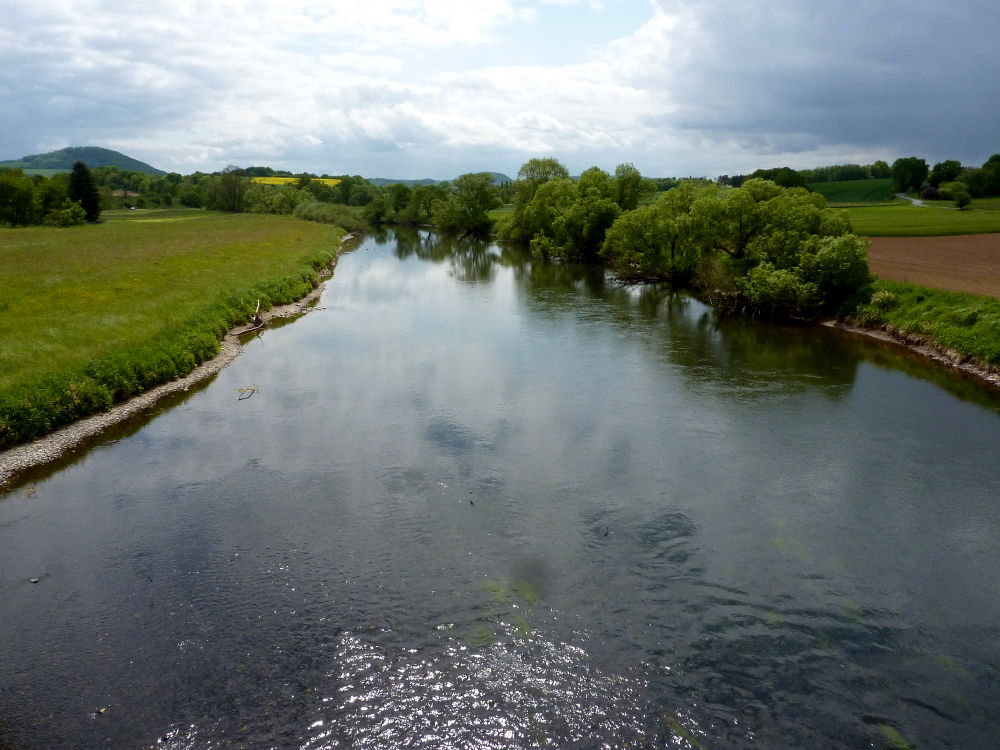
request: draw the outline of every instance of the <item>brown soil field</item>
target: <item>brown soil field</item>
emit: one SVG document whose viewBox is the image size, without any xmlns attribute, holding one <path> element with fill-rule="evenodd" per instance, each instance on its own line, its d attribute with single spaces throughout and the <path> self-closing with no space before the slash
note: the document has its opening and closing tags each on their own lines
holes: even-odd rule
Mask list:
<svg viewBox="0 0 1000 750">
<path fill-rule="evenodd" d="M 870 266 L 879 277 L 887 280 L 912 283 L 934 288 L 990 296 L 1000 299 L 1000 234 L 929 237 L 900 237 L 872 238 L 869 253 Z"/>
</svg>

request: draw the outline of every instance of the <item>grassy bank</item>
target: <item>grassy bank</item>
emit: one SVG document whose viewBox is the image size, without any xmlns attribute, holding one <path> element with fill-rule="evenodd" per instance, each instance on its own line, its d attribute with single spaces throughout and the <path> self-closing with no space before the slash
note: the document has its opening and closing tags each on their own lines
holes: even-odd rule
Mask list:
<svg viewBox="0 0 1000 750">
<path fill-rule="evenodd" d="M 915 206 L 911 205 L 881 205 L 877 206 L 855 206 L 844 208 L 856 233 L 860 235 L 872 237 L 894 237 L 936 236 L 989 233 L 1000 232 L 1000 210 L 981 208 L 962 211 L 938 205 Z"/>
<path fill-rule="evenodd" d="M 869 328 L 886 328 L 904 338 L 918 337 L 927 339 L 940 347 L 953 350 L 980 363 L 1000 367 L 1000 300 L 989 297 L 938 290 L 911 284 L 878 280 L 875 285 L 875 291 L 871 302 L 859 308 L 850 322 Z"/>
<path fill-rule="evenodd" d="M 318 269 L 332 261 L 342 229 L 285 216 L 210 213 L 201 211 L 150 211 L 114 216 L 103 224 L 62 229 L 43 227 L 0 230 L 0 449 L 30 440 L 78 418 L 104 409 L 152 386 L 179 377 L 215 354 L 225 331 L 250 318 L 259 299 L 265 307 L 293 301 L 316 285 Z"/>
</svg>

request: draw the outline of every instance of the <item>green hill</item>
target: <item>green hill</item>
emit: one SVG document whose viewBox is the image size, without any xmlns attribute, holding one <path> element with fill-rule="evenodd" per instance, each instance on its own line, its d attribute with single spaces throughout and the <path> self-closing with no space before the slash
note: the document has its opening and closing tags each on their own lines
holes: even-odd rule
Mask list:
<svg viewBox="0 0 1000 750">
<path fill-rule="evenodd" d="M 110 166 L 116 166 L 124 170 L 140 172 L 153 175 L 164 175 L 166 172 L 114 150 L 97 147 L 69 147 L 63 149 L 46 153 L 27 156 L 17 160 L 0 161 L 0 168 L 21 168 L 27 170 L 42 170 L 58 172 L 71 170 L 75 161 L 81 161 L 91 168 Z"/>
<path fill-rule="evenodd" d="M 870 203 L 884 202 L 891 199 L 893 184 L 892 179 L 868 179 L 814 183 L 808 185 L 811 189 L 821 194 L 831 203 Z"/>
</svg>

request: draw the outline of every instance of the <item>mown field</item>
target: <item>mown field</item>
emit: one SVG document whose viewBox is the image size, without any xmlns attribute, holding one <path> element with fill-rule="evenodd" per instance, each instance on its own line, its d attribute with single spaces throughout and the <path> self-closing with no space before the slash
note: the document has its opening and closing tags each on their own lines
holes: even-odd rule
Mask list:
<svg viewBox="0 0 1000 750">
<path fill-rule="evenodd" d="M 332 261 L 342 229 L 286 216 L 216 213 L 193 210 L 118 213 L 99 225 L 67 228 L 32 227 L 0 230 L 0 449 L 31 438 L 160 383 L 182 376 L 215 353 L 224 331 L 250 318 L 259 298 L 265 306 L 293 301 L 315 286 L 318 268 Z"/>
<path fill-rule="evenodd" d="M 950 207 L 933 205 L 918 206 L 908 205 L 881 205 L 877 206 L 854 206 L 843 208 L 847 213 L 855 232 L 860 235 L 871 237 L 911 237 L 993 233 L 1000 232 L 1000 210 L 983 208 L 960 211 Z"/>
<path fill-rule="evenodd" d="M 829 203 L 863 203 L 884 202 L 892 199 L 893 191 L 893 181 L 889 179 L 865 179 L 859 180 L 817 183 L 810 183 L 809 187 L 824 196 Z"/>
</svg>

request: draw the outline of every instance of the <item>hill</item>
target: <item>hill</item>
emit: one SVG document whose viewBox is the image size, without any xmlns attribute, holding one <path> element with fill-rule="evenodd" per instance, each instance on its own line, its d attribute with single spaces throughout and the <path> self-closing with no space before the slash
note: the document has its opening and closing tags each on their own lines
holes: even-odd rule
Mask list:
<svg viewBox="0 0 1000 750">
<path fill-rule="evenodd" d="M 165 175 L 165 172 L 119 152 L 99 147 L 70 147 L 42 154 L 26 156 L 18 160 L 0 161 L 0 167 L 19 168 L 30 170 L 70 171 L 75 161 L 82 161 L 90 168 L 116 166 L 124 170 L 140 172 L 153 175 Z"/>
<path fill-rule="evenodd" d="M 411 187 L 423 185 L 433 185 L 444 181 L 427 178 L 423 179 L 401 179 L 383 178 L 379 177 L 377 178 L 367 178 L 370 183 L 376 186 L 384 186 L 401 183 Z M 499 185 L 514 180 L 502 173 L 489 172 L 493 179 L 494 183 Z"/>
</svg>

